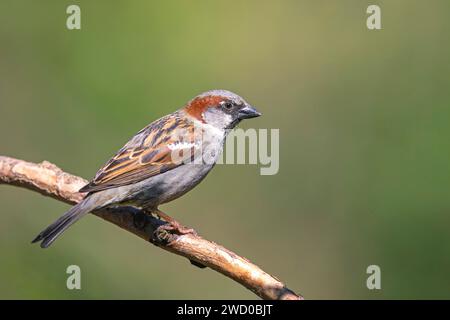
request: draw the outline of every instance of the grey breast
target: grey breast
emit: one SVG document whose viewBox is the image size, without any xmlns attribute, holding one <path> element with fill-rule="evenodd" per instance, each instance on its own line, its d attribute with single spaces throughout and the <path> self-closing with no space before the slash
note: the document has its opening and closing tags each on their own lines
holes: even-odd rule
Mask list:
<svg viewBox="0 0 450 320">
<path fill-rule="evenodd" d="M 180 197 L 200 183 L 206 176 L 214 165 L 198 164 L 186 164 L 172 170 L 143 181 L 141 186 L 137 186 L 136 194 L 133 196 L 134 202 L 143 207 L 155 207 L 160 204 L 165 203 Z"/>
</svg>

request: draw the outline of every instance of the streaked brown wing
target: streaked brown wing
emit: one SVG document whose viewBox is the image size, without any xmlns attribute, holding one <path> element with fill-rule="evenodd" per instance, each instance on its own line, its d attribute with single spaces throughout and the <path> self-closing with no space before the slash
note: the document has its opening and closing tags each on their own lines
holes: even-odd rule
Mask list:
<svg viewBox="0 0 450 320">
<path fill-rule="evenodd" d="M 185 150 L 180 150 L 191 157 L 196 150 L 186 141 L 192 141 L 193 135 L 193 127 L 184 119 L 175 114 L 159 119 L 143 129 L 135 136 L 110 160 L 98 171 L 94 179 L 88 184 L 79 190 L 82 192 L 94 192 L 111 188 L 132 184 L 170 170 L 184 164 L 180 159 L 172 159 L 172 150 L 168 145 L 173 145 L 181 142 L 186 146 Z M 175 128 L 185 130 L 183 136 L 173 135 Z"/>
</svg>

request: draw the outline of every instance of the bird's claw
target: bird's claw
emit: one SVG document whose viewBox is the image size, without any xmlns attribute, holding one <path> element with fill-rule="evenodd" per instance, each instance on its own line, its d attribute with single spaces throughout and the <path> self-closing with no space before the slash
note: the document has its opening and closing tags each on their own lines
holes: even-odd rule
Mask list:
<svg viewBox="0 0 450 320">
<path fill-rule="evenodd" d="M 172 221 L 158 227 L 159 230 L 164 230 L 169 232 L 173 234 L 184 235 L 188 234 L 197 235 L 197 233 L 194 229 L 185 227 L 177 222 Z"/>
</svg>

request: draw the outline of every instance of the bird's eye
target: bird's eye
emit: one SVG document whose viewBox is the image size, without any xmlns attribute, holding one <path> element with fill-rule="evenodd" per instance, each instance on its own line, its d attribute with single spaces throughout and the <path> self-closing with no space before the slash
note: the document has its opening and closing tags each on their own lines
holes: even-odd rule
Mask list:
<svg viewBox="0 0 450 320">
<path fill-rule="evenodd" d="M 233 108 L 233 104 L 230 102 L 224 102 L 223 104 L 223 108 L 228 111 L 229 111 Z"/>
</svg>

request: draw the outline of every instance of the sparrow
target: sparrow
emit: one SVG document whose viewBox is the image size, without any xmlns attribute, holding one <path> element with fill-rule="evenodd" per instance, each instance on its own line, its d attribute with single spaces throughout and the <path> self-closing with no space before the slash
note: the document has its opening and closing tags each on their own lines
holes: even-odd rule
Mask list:
<svg viewBox="0 0 450 320">
<path fill-rule="evenodd" d="M 166 203 L 180 197 L 198 185 L 213 168 L 221 153 L 227 134 L 244 119 L 257 117 L 262 114 L 237 94 L 224 90 L 212 90 L 203 93 L 190 100 L 184 107 L 151 123 L 136 134 L 101 168 L 87 185 L 81 188 L 78 192 L 87 193 L 83 200 L 74 206 L 37 236 L 32 242 L 40 242 L 41 248 L 47 248 L 68 228 L 85 215 L 98 209 L 121 206 L 134 206 L 149 214 L 155 214 L 167 222 L 164 227 L 180 234 L 184 234 L 193 231 L 183 227 L 168 215 L 158 209 L 159 205 Z"/>
</svg>

